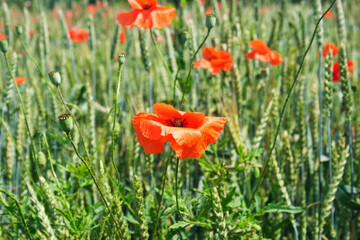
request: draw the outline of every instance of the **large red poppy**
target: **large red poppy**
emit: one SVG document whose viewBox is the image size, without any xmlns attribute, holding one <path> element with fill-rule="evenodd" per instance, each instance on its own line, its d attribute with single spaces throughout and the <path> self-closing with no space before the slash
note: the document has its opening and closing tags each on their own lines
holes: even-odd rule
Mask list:
<svg viewBox="0 0 360 240">
<path fill-rule="evenodd" d="M 89 39 L 89 33 L 84 29 L 72 28 L 70 29 L 69 30 L 69 35 L 71 40 L 76 43 L 83 42 Z"/>
<path fill-rule="evenodd" d="M 120 24 L 128 28 L 131 28 L 135 26 L 146 29 L 152 28 L 156 28 L 160 29 L 165 27 L 171 24 L 174 18 L 176 12 L 175 8 L 157 5 L 157 0 L 127 0 L 131 6 L 133 10 L 127 13 L 118 13 L 117 18 Z"/>
<path fill-rule="evenodd" d="M 139 113 L 131 119 L 137 136 L 137 141 L 142 145 L 145 153 L 152 154 L 163 152 L 165 142 L 170 142 L 172 147 L 176 153 L 177 157 L 181 159 L 188 158 L 200 158 L 208 145 L 214 143 L 218 138 L 226 122 L 226 119 L 221 117 L 207 117 L 202 113 L 185 112 L 176 110 L 173 106 L 162 103 L 155 103 L 153 109 L 155 114 L 143 113 Z"/>
<path fill-rule="evenodd" d="M 323 58 L 324 57 L 328 54 L 329 49 L 331 49 L 332 55 L 333 56 L 337 55 L 339 50 L 337 46 L 333 44 L 329 43 L 327 44 L 325 44 L 324 47 L 322 54 Z M 317 55 L 320 56 L 320 52 L 318 52 Z"/>
<path fill-rule="evenodd" d="M 254 49 L 251 52 L 246 55 L 247 58 L 252 60 L 256 57 L 259 61 L 264 62 L 270 62 L 271 65 L 277 65 L 283 62 L 283 60 L 281 56 L 278 52 L 270 50 L 266 43 L 261 40 L 257 39 L 250 41 L 249 45 Z"/>
<path fill-rule="evenodd" d="M 339 63 L 337 62 L 336 61 L 333 65 L 333 81 L 336 82 L 340 81 L 341 80 L 339 68 Z M 348 72 L 352 74 L 354 70 L 353 71 L 354 62 L 352 61 L 347 60 Z"/>
<path fill-rule="evenodd" d="M 233 62 L 232 63 L 232 58 L 230 53 L 226 51 L 218 51 L 215 49 L 211 47 L 204 47 L 202 53 L 204 59 L 197 61 L 194 63 L 194 67 L 197 68 L 199 67 L 207 69 L 208 68 L 213 75 L 215 75 L 219 73 L 221 68 L 223 71 L 227 71 L 231 69 Z"/>
</svg>

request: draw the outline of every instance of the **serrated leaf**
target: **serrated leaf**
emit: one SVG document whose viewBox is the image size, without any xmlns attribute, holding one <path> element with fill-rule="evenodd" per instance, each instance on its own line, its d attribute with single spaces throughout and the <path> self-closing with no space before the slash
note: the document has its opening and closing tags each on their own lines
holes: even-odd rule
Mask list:
<svg viewBox="0 0 360 240">
<path fill-rule="evenodd" d="M 282 212 L 294 214 L 300 213 L 306 210 L 304 209 L 306 208 L 298 207 L 294 207 L 285 205 L 281 205 L 281 203 L 272 203 L 266 206 L 262 209 L 265 213 Z"/>
</svg>

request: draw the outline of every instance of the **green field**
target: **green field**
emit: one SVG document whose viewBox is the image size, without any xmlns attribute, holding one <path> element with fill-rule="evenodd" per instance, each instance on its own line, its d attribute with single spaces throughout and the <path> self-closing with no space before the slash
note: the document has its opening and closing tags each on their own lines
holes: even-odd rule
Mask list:
<svg viewBox="0 0 360 240">
<path fill-rule="evenodd" d="M 105 1 L 71 0 L 0 0 L 0 239 L 264 239 L 360 239 L 360 100 L 359 91 L 360 7 L 356 1 L 326 0 L 252 0 L 111 0 Z"/>
</svg>

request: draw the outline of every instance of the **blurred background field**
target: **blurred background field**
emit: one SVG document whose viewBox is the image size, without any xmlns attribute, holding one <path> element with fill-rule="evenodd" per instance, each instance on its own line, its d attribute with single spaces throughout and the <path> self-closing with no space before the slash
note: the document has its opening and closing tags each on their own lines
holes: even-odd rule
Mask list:
<svg viewBox="0 0 360 240">
<path fill-rule="evenodd" d="M 13 76 L 26 78 L 25 82 L 18 84 L 19 96 L 2 52 L 0 59 L 0 231 L 0 238 L 9 239 L 315 239 L 360 239 L 360 185 L 359 171 L 360 148 L 359 75 L 359 6 L 352 1 L 335 1 L 330 13 L 323 19 L 303 64 L 303 56 L 311 41 L 317 21 L 332 2 L 319 0 L 307 1 L 266 0 L 244 1 L 209 0 L 173 1 L 158 0 L 158 4 L 176 7 L 176 16 L 171 25 L 162 29 L 152 29 L 153 41 L 149 29 L 125 28 L 116 21 L 117 13 L 131 11 L 128 1 L 41 1 L 1 0 L 0 5 L 0 35 L 10 46 L 6 54 Z M 176 194 L 176 157 L 171 157 L 163 188 L 164 169 L 171 149 L 168 143 L 161 154 L 145 154 L 137 141 L 131 118 L 139 112 L 152 112 L 152 104 L 159 102 L 171 104 L 179 110 L 183 92 L 186 99 L 180 110 L 202 112 L 207 116 L 226 117 L 227 122 L 217 142 L 210 145 L 200 159 L 184 159 L 179 161 L 178 190 Z M 208 31 L 205 25 L 205 13 L 213 13 L 218 19 L 204 45 L 232 53 L 233 65 L 229 71 L 213 75 L 206 69 L 192 69 L 190 84 L 186 89 L 186 79 L 193 56 Z M 61 129 L 58 116 L 67 112 L 47 73 L 54 70 L 60 71 L 61 79 L 60 89 L 65 100 L 79 124 L 85 140 L 84 144 L 77 128 L 73 128 L 68 137 Z M 282 56 L 284 62 L 275 66 L 245 57 L 252 50 L 248 42 L 259 38 Z M 113 117 L 119 67 L 118 56 L 124 52 L 126 61 L 122 68 L 121 84 L 117 107 L 117 118 L 113 129 Z M 99 191 L 88 170 L 77 154 L 84 157 L 87 152 L 103 193 Z M 90 37 L 80 42 L 73 42 L 67 30 L 77 28 L 85 29 Z M 328 42 L 339 46 L 339 53 L 332 58 L 318 54 Z M 333 81 L 333 64 L 339 61 L 341 81 Z M 153 43 L 158 46 L 170 70 L 169 74 Z M 290 98 L 279 125 L 280 116 L 290 90 Z M 115 140 L 114 165 L 112 161 L 112 132 Z M 352 71 L 343 64 L 346 59 L 353 61 Z M 159 225 L 155 227 L 160 198 Z M 22 25 L 22 34 L 18 35 L 15 28 Z M 194 59 L 202 60 L 201 49 Z M 19 95 L 24 103 L 25 113 L 21 107 Z M 175 205 L 177 194 L 180 206 Z M 276 134 L 277 140 L 271 151 Z"/>
</svg>

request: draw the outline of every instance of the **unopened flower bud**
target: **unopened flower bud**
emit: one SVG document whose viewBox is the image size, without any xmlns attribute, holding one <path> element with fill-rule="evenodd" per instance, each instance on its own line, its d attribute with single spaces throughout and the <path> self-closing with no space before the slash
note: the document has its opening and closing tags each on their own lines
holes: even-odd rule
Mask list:
<svg viewBox="0 0 360 240">
<path fill-rule="evenodd" d="M 1 40 L 0 43 L 0 49 L 3 54 L 5 54 L 8 50 L 8 44 L 7 40 Z"/>
<path fill-rule="evenodd" d="M 212 14 L 208 14 L 210 15 L 206 15 L 206 20 L 205 22 L 206 26 L 209 30 L 213 28 L 214 26 L 215 28 L 216 22 L 216 16 Z"/>
<path fill-rule="evenodd" d="M 16 32 L 19 36 L 20 35 L 23 33 L 23 29 L 22 26 L 18 25 L 16 27 Z"/>
<path fill-rule="evenodd" d="M 49 78 L 52 83 L 57 87 L 61 84 L 61 77 L 59 72 L 55 70 L 56 71 L 52 71 L 48 73 Z"/>
<path fill-rule="evenodd" d="M 72 130 L 73 126 L 73 121 L 70 115 L 71 114 L 65 113 L 61 115 L 58 118 L 61 126 L 64 132 L 68 134 Z"/>
<path fill-rule="evenodd" d="M 118 58 L 119 65 L 122 66 L 125 62 L 125 58 L 126 60 L 125 55 L 124 53 L 121 53 Z"/>
</svg>

